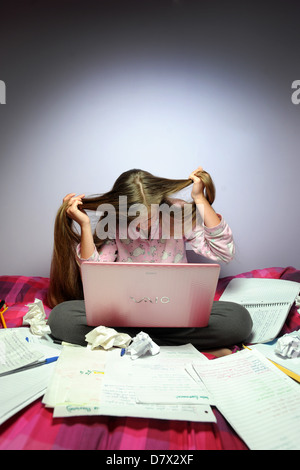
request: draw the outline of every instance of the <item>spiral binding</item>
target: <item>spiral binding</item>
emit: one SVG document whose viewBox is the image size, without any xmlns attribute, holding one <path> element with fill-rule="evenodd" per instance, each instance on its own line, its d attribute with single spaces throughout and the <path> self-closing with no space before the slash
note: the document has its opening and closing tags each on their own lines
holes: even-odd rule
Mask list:
<svg viewBox="0 0 300 470">
<path fill-rule="evenodd" d="M 261 307 L 268 307 L 281 306 L 290 305 L 290 303 L 288 302 L 275 302 L 271 303 L 264 303 L 246 304 L 242 304 L 245 308 L 252 307 L 256 307 L 254 308 Z"/>
</svg>

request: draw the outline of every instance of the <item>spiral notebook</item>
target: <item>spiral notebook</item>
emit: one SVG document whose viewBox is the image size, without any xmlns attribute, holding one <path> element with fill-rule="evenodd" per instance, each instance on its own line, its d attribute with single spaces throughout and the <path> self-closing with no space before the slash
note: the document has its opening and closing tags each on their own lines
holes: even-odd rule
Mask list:
<svg viewBox="0 0 300 470">
<path fill-rule="evenodd" d="M 233 278 L 230 282 L 219 300 L 234 302 L 243 305 L 249 312 L 253 322 L 253 326 L 251 334 L 245 343 L 263 343 L 273 340 L 278 334 L 282 328 L 292 305 L 299 294 L 300 290 L 300 284 L 296 282 L 292 281 L 277 279 L 247 278 Z"/>
</svg>

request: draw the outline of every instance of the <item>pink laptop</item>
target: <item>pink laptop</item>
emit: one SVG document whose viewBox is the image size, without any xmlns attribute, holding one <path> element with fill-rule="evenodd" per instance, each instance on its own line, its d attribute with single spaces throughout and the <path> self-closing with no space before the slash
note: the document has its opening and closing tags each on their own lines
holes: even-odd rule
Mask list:
<svg viewBox="0 0 300 470">
<path fill-rule="evenodd" d="M 172 264 L 132 263 L 102 263 L 86 262 L 81 265 L 87 321 L 89 326 L 128 327 L 207 327 L 221 267 L 216 264 L 194 264 L 188 263 Z"/>
</svg>

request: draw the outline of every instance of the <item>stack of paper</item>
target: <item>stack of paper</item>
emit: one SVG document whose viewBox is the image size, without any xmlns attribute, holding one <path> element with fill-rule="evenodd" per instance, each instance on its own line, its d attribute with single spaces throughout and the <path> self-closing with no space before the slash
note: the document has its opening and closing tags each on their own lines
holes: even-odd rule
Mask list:
<svg viewBox="0 0 300 470">
<path fill-rule="evenodd" d="M 60 355 L 60 347 L 45 338 L 41 339 L 31 334 L 28 328 L 17 328 L 15 329 L 4 329 L 0 331 L 0 375 L 0 398 L 1 402 L 0 417 L 0 425 L 9 418 L 23 408 L 44 394 L 50 380 L 51 375 L 55 367 L 55 362 L 33 368 L 30 367 L 37 364 L 47 358 Z M 17 371 L 22 368 L 21 372 Z"/>
<path fill-rule="evenodd" d="M 40 367 L 0 377 L 0 398 L 1 402 L 0 423 L 1 424 L 22 409 L 37 399 L 43 396 L 46 390 L 55 367 L 55 363 L 51 363 Z"/>
<path fill-rule="evenodd" d="M 53 408 L 53 417 L 61 417 L 83 415 L 102 415 L 142 417 L 163 419 L 217 422 L 210 405 L 216 406 L 244 441 L 250 449 L 300 449 L 300 442 L 298 436 L 298 427 L 300 415 L 300 386 L 277 368 L 258 351 L 245 350 L 228 356 L 209 361 L 191 345 L 175 347 L 161 347 L 160 353 L 155 356 L 146 356 L 134 361 L 127 355 L 120 356 L 120 348 L 107 351 L 67 346 L 63 349 L 43 401 L 45 405 Z"/>
<path fill-rule="evenodd" d="M 216 422 L 215 417 L 211 409 L 212 398 L 199 378 L 195 379 L 185 371 L 184 366 L 194 360 L 208 360 L 191 345 L 176 347 L 161 347 L 160 355 L 154 356 L 144 356 L 134 362 L 128 355 L 120 356 L 120 349 L 114 349 L 110 351 L 96 350 L 91 351 L 87 348 L 66 346 L 62 351 L 56 369 L 43 400 L 46 406 L 54 408 L 53 416 L 58 417 L 80 415 L 103 415 L 145 417 L 151 418 Z"/>
</svg>

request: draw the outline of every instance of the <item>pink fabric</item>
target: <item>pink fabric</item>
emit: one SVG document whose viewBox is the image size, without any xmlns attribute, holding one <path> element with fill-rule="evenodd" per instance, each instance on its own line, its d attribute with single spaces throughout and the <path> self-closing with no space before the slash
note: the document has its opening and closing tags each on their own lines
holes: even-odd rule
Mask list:
<svg viewBox="0 0 300 470">
<path fill-rule="evenodd" d="M 247 450 L 246 445 L 233 430 L 217 409 L 213 410 L 217 419 L 217 423 L 200 423 L 150 419 L 108 417 L 104 416 L 98 417 L 53 418 L 52 411 L 45 408 L 39 399 L 11 418 L 0 426 L 0 450 L 6 450 L 74 450 L 160 450 Z M 0 281 L 0 298 L 5 299 L 9 307 L 5 314 L 6 323 L 8 327 L 22 326 L 22 318 L 28 310 L 25 304 L 33 302 L 36 297 L 43 301 L 47 316 L 50 311 L 46 301 L 49 279 L 36 277 L 1 276 Z M 300 282 L 300 272 L 294 268 L 278 268 L 274 267 L 241 274 L 237 277 L 258 277 L 294 280 Z M 295 330 L 300 328 L 300 317 L 294 304 L 283 328 L 281 334 Z M 232 277 L 227 277 L 219 280 L 215 301 L 219 298 Z"/>
</svg>

